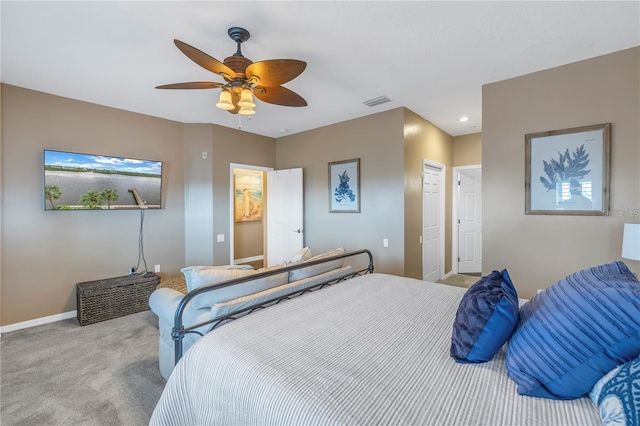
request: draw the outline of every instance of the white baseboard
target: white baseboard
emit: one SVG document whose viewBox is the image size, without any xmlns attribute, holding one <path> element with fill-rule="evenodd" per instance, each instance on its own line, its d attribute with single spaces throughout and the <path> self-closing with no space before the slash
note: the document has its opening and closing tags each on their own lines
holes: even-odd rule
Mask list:
<svg viewBox="0 0 640 426">
<path fill-rule="evenodd" d="M 35 319 L 0 327 L 0 334 L 14 331 L 46 324 L 63 320 L 77 317 L 77 310 L 67 312 Z"/>
<path fill-rule="evenodd" d="M 450 276 L 454 275 L 454 272 L 452 271 L 448 272 L 450 273 L 445 274 L 445 276 L 441 279 L 444 280 L 450 277 Z"/>
<path fill-rule="evenodd" d="M 264 256 L 262 255 L 258 255 L 260 256 L 256 256 L 238 259 L 234 259 L 234 264 L 239 264 L 253 262 L 257 261 L 264 260 Z"/>
</svg>

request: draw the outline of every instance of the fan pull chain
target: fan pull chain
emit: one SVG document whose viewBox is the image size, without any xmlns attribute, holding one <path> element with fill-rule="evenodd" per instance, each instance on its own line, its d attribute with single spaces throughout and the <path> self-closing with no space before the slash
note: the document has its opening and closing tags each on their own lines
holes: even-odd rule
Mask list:
<svg viewBox="0 0 640 426">
<path fill-rule="evenodd" d="M 241 118 L 242 116 L 238 114 L 238 129 L 242 129 Z"/>
</svg>

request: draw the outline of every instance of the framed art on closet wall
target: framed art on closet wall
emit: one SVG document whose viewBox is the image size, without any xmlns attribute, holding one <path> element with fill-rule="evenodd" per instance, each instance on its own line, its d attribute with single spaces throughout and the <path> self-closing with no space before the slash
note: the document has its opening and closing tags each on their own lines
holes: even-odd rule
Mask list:
<svg viewBox="0 0 640 426">
<path fill-rule="evenodd" d="M 360 158 L 328 163 L 329 185 L 329 212 L 334 213 L 360 213 Z"/>
<path fill-rule="evenodd" d="M 263 178 L 262 173 L 234 173 L 234 222 L 240 222 L 261 221 L 263 213 Z"/>
<path fill-rule="evenodd" d="M 606 215 L 609 209 L 609 187 L 611 140 L 611 123 L 529 134 L 525 135 L 525 214 L 580 215 Z"/>
</svg>

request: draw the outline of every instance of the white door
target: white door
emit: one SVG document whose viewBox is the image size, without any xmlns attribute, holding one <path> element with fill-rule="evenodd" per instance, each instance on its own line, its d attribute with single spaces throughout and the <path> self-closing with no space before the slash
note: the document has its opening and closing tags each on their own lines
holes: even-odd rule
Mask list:
<svg viewBox="0 0 640 426">
<path fill-rule="evenodd" d="M 423 166 L 423 204 L 422 257 L 422 262 L 423 280 L 434 282 L 440 279 L 440 270 L 441 258 L 440 254 L 441 242 L 441 220 L 440 216 L 441 208 L 441 174 L 442 170 L 424 163 Z"/>
<path fill-rule="evenodd" d="M 459 171 L 458 183 L 458 272 L 463 273 L 477 273 L 482 271 L 482 186 L 481 169 L 464 169 Z"/>
<path fill-rule="evenodd" d="M 303 172 L 301 168 L 271 171 L 267 171 L 267 254 L 267 266 L 277 265 L 290 258 L 303 247 Z"/>
</svg>

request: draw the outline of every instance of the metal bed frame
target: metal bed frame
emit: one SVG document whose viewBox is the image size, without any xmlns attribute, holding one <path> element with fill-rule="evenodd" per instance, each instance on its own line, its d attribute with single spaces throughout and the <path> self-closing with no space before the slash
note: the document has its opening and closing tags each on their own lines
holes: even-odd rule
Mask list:
<svg viewBox="0 0 640 426">
<path fill-rule="evenodd" d="M 372 254 L 368 249 L 364 249 L 313 261 L 307 261 L 269 271 L 263 272 L 200 287 L 186 294 L 180 302 L 174 316 L 174 324 L 171 335 L 174 341 L 175 355 L 175 365 L 180 360 L 183 354 L 183 339 L 187 333 L 194 333 L 204 336 L 196 329 L 209 324 L 214 324 L 209 330 L 210 331 L 223 324 L 248 314 L 258 309 L 264 308 L 318 289 L 362 275 L 373 273 L 374 267 Z M 271 299 L 265 302 L 247 307 L 227 315 L 219 316 L 204 322 L 199 323 L 189 327 L 184 327 L 182 317 L 188 303 L 198 295 L 219 289 L 286 272 L 349 257 L 356 256 L 362 254 L 368 254 L 369 262 L 367 267 L 340 278 L 336 278 L 316 284 L 302 290 L 296 290 L 282 296 Z"/>
</svg>

